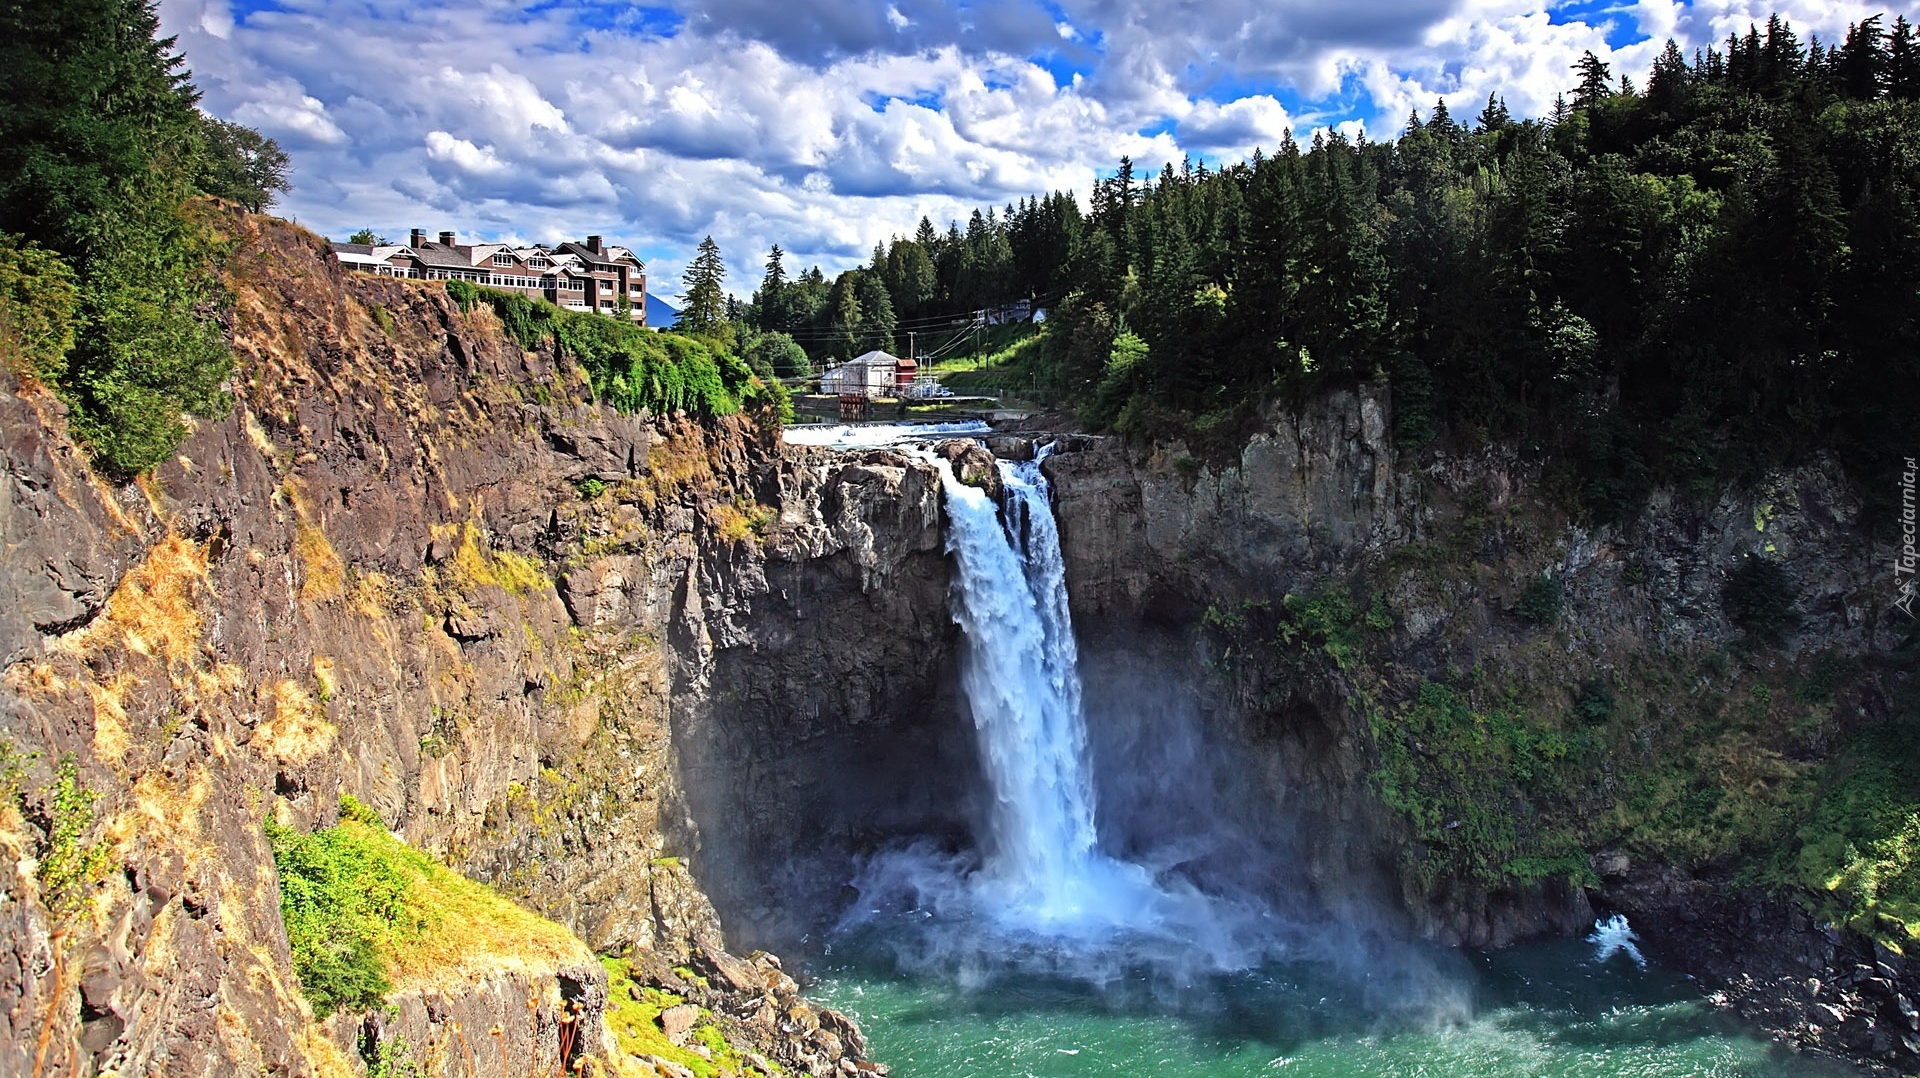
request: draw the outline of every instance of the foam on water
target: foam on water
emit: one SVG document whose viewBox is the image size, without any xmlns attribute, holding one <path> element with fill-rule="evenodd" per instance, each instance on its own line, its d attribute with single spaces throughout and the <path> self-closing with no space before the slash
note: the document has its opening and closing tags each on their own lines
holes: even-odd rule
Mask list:
<svg viewBox="0 0 1920 1078">
<path fill-rule="evenodd" d="M 1596 921 L 1594 932 L 1587 937 L 1587 941 L 1595 946 L 1593 961 L 1597 964 L 1604 964 L 1616 954 L 1625 954 L 1638 968 L 1645 970 L 1647 963 L 1637 946 L 1637 936 L 1631 928 L 1625 914 L 1616 914 L 1603 921 Z"/>
<path fill-rule="evenodd" d="M 838 425 L 816 424 L 787 427 L 782 437 L 787 444 L 831 447 L 840 449 L 873 448 L 907 444 L 942 437 L 969 437 L 990 433 L 991 427 L 983 421 L 973 420 L 945 423 L 849 424 Z"/>
</svg>

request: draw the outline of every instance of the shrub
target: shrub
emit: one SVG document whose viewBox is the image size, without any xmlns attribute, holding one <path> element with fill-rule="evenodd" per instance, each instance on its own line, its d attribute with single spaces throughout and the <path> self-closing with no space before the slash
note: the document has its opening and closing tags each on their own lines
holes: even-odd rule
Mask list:
<svg viewBox="0 0 1920 1078">
<path fill-rule="evenodd" d="M 780 378 L 803 377 L 813 374 L 813 370 L 805 351 L 792 337 L 782 332 L 774 331 L 756 335 L 744 348 L 745 356 L 750 367 L 764 378 Z"/>
<path fill-rule="evenodd" d="M 169 457 L 186 434 L 184 415 L 212 418 L 225 414 L 231 402 L 224 386 L 234 362 L 218 322 L 206 316 L 206 309 L 225 303 L 202 224 L 170 216 L 160 222 L 126 223 L 126 234 L 99 243 L 86 270 L 80 306 L 81 327 L 58 389 L 74 410 L 74 428 L 100 465 L 119 477 L 135 475 Z"/>
<path fill-rule="evenodd" d="M 1564 584 L 1546 572 L 1533 580 L 1524 591 L 1517 606 L 1517 612 L 1523 619 L 1538 625 L 1550 624 L 1558 618 L 1564 607 Z"/>
<path fill-rule="evenodd" d="M 1555 876 L 1582 882 L 1585 860 L 1573 835 L 1547 825 L 1533 807 L 1565 786 L 1568 773 L 1579 766 L 1579 745 L 1557 730 L 1538 726 L 1514 707 L 1477 711 L 1466 697 L 1447 685 L 1423 681 L 1412 700 L 1391 718 L 1378 712 L 1368 715 L 1377 761 L 1370 778 L 1383 803 L 1404 818 L 1426 849 L 1412 869 L 1429 889 L 1444 879 L 1470 879 L 1484 886 L 1502 886 L 1513 880 L 1531 884 Z"/>
<path fill-rule="evenodd" d="M 64 921 L 77 913 L 87 900 L 91 886 L 105 875 L 110 865 L 110 850 L 104 843 L 82 841 L 95 822 L 94 808 L 99 795 L 82 785 L 75 760 L 68 756 L 57 765 L 55 781 L 47 796 L 45 810 L 47 846 L 35 872 L 47 906 L 58 920 Z"/>
<path fill-rule="evenodd" d="M 1752 640 L 1761 644 L 1778 645 L 1798 626 L 1799 618 L 1794 609 L 1797 599 L 1797 588 L 1785 568 L 1772 560 L 1748 553 L 1730 574 L 1721 592 L 1722 608 L 1729 620 Z"/>
<path fill-rule="evenodd" d="M 1860 734 L 1822 770 L 1817 780 L 1822 793 L 1797 828 L 1797 848 L 1784 864 L 1786 881 L 1803 886 L 1820 898 L 1828 913 L 1875 934 L 1891 934 L 1900 942 L 1920 935 L 1920 792 L 1920 765 L 1908 750 L 1914 731 L 1909 724 L 1878 727 Z"/>
<path fill-rule="evenodd" d="M 303 991 L 318 1013 L 375 1006 L 395 987 L 444 991 L 505 968 L 554 968 L 591 959 L 587 947 L 563 927 L 525 910 L 404 843 L 370 809 L 349 797 L 342 797 L 339 823 L 306 835 L 268 822 L 267 829 L 281 883 L 281 906 Z"/>
<path fill-rule="evenodd" d="M 366 832 L 341 825 L 304 834 L 268 821 L 267 830 L 281 884 L 281 905 L 297 974 L 307 999 L 321 1019 L 340 1009 L 359 1010 L 380 1004 L 392 987 L 380 945 L 408 915 L 408 880 L 367 838 Z M 369 828 L 364 820 L 372 814 L 350 798 L 342 798 L 342 820 Z"/>
<path fill-rule="evenodd" d="M 28 373 L 49 384 L 56 384 L 66 371 L 67 355 L 74 342 L 78 315 L 79 295 L 72 270 L 55 253 L 6 235 L 0 235 L 0 357 L 17 356 L 22 366 L 18 373 Z"/>
<path fill-rule="evenodd" d="M 1575 697 L 1575 713 L 1590 724 L 1601 724 L 1611 718 L 1616 706 L 1616 699 L 1612 688 L 1601 678 L 1591 678 L 1582 683 Z"/>
<path fill-rule="evenodd" d="M 470 312 L 478 303 L 484 290 L 469 281 L 458 279 L 449 279 L 445 286 L 447 294 L 463 312 Z"/>
<path fill-rule="evenodd" d="M 748 411 L 766 421 L 782 427 L 794 418 L 790 395 L 782 384 L 758 376 L 749 364 L 712 338 L 657 332 L 622 319 L 589 312 L 564 311 L 550 303 L 517 293 L 482 287 L 460 280 L 449 280 L 446 292 L 464 312 L 486 303 L 521 347 L 531 350 L 550 339 L 584 368 L 597 397 L 622 412 L 688 413 L 708 419 Z"/>
</svg>

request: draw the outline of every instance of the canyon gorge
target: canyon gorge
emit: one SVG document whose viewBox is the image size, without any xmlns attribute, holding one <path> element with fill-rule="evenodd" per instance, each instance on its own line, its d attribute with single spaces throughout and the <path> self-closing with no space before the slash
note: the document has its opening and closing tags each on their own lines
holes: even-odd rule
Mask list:
<svg viewBox="0 0 1920 1078">
<path fill-rule="evenodd" d="M 1818 461 L 1733 490 L 1661 491 L 1632 523 L 1591 527 L 1560 509 L 1550 464 L 1516 446 L 1400 453 L 1387 386 L 1368 382 L 1262 413 L 1258 430 L 1229 448 L 1012 427 L 926 449 L 795 446 L 763 421 L 628 415 L 596 402 L 582 370 L 552 348 L 523 348 L 484 305 L 463 311 L 439 284 L 343 273 L 317 238 L 285 222 L 234 215 L 228 329 L 238 360 L 231 414 L 203 424 L 148 478 L 114 485 L 92 473 L 52 395 L 9 372 L 0 398 L 8 481 L 0 495 L 0 847 L 10 868 L 0 899 L 0 1070 L 16 1074 L 365 1074 L 402 1044 L 425 1073 L 527 1075 L 568 1067 L 687 1068 L 622 1049 L 619 994 L 693 1007 L 751 1073 L 874 1074 L 890 1063 L 840 1011 L 809 1001 L 797 978 L 860 902 L 877 858 L 910 845 L 964 860 L 997 825 L 966 672 L 979 647 L 958 621 L 950 476 L 999 513 L 1016 463 L 1052 504 L 1101 859 L 1178 874 L 1368 962 L 1401 944 L 1479 950 L 1587 934 L 1601 917 L 1628 916 L 1649 957 L 1695 976 L 1727 1011 L 1789 1043 L 1893 1074 L 1920 1068 L 1920 971 L 1875 932 L 1763 882 L 1751 867 L 1804 810 L 1818 771 L 1913 708 L 1912 631 L 1893 607 L 1868 505 L 1835 465 Z M 344 796 L 350 823 L 397 839 L 538 915 L 533 925 L 453 910 L 424 932 L 440 949 L 396 975 L 385 1007 L 318 1014 L 296 979 L 270 833 L 340 827 Z M 1754 587 L 1784 596 L 1773 625 L 1736 600 Z"/>
</svg>

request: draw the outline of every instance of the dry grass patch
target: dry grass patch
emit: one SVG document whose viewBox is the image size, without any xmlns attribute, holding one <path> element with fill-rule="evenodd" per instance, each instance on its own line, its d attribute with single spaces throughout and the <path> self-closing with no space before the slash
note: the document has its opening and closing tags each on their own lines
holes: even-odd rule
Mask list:
<svg viewBox="0 0 1920 1078">
<path fill-rule="evenodd" d="M 282 764 L 299 766 L 332 747 L 338 731 L 325 718 L 324 708 L 298 683 L 290 679 L 281 679 L 270 688 L 274 715 L 255 732 L 254 743 L 264 754 Z"/>
<path fill-rule="evenodd" d="M 338 694 L 339 686 L 337 663 L 333 659 L 323 656 L 314 656 L 312 663 L 312 672 L 321 702 L 328 701 Z"/>
<path fill-rule="evenodd" d="M 348 598 L 353 610 L 370 619 L 378 619 L 388 616 L 398 603 L 398 589 L 386 574 L 373 570 L 354 570 Z"/>
<path fill-rule="evenodd" d="M 136 777 L 122 808 L 107 824 L 104 839 L 115 852 L 115 859 L 123 862 L 137 850 L 174 849 L 189 857 L 211 856 L 214 848 L 205 838 L 201 820 L 202 811 L 214 792 L 212 781 L 204 767 L 195 766 L 182 780 L 157 769 Z"/>
<path fill-rule="evenodd" d="M 493 549 L 485 543 L 480 527 L 470 520 L 460 525 L 434 526 L 433 533 L 437 540 L 458 537 L 459 543 L 445 567 L 446 582 L 461 590 L 470 590 L 481 585 L 496 585 L 518 597 L 552 588 L 553 584 L 542 566 L 535 560 L 512 551 Z"/>
<path fill-rule="evenodd" d="M 319 526 L 302 519 L 296 522 L 295 552 L 303 568 L 303 579 L 299 597 L 308 601 L 321 602 L 339 599 L 345 594 L 345 567 L 341 559 Z"/>
<path fill-rule="evenodd" d="M 49 699 L 58 697 L 67 691 L 69 684 L 52 665 L 45 663 L 20 663 L 8 669 L 4 677 L 4 684 L 10 689 L 23 695 L 39 699 Z"/>
<path fill-rule="evenodd" d="M 92 743 L 95 756 L 116 766 L 122 762 L 130 746 L 128 727 L 128 717 L 124 704 L 126 693 L 136 680 L 130 674 L 122 673 L 107 680 L 104 684 L 89 682 L 84 686 L 93 706 L 94 729 Z"/>
<path fill-rule="evenodd" d="M 307 1024 L 296 1034 L 294 1040 L 295 1046 L 312 1069 L 317 1078 L 358 1078 L 359 1072 L 340 1049 L 318 1025 Z"/>
<path fill-rule="evenodd" d="M 769 532 L 778 512 L 774 508 L 743 499 L 739 499 L 734 502 L 715 506 L 710 512 L 710 518 L 718 534 L 729 542 L 739 542 L 751 538 L 764 538 Z"/>
<path fill-rule="evenodd" d="M 200 641 L 202 624 L 197 602 L 208 578 L 205 547 L 171 533 L 150 549 L 146 558 L 124 576 L 108 600 L 106 611 L 89 625 L 64 636 L 56 644 L 57 649 L 80 657 L 91 656 L 117 644 L 139 655 L 182 664 L 191 663 Z"/>
<path fill-rule="evenodd" d="M 425 929 L 411 940 L 399 941 L 387 952 L 396 988 L 455 991 L 484 976 L 500 972 L 550 973 L 559 968 L 593 962 L 591 950 L 566 928 L 525 909 L 386 834 L 377 835 L 389 845 L 391 858 L 412 883 L 412 903 L 425 920 Z"/>
</svg>

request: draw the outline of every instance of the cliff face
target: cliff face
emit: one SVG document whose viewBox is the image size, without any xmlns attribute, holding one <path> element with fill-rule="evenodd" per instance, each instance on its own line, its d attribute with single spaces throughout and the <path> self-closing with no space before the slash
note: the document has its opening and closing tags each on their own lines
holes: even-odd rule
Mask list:
<svg viewBox="0 0 1920 1078">
<path fill-rule="evenodd" d="M 350 1073 L 383 1050 L 505 1074 L 623 1053 L 598 1035 L 601 1017 L 652 985 L 709 1011 L 730 1041 L 804 1074 L 869 1068 L 851 1024 L 805 1005 L 775 959 L 732 950 L 800 945 L 843 909 L 854 859 L 900 834 L 970 841 L 982 780 L 957 681 L 938 475 L 904 454 L 784 448 L 749 421 L 650 420 L 601 409 L 566 359 L 516 346 L 488 311 L 461 312 L 436 285 L 339 274 L 307 233 L 250 217 L 235 221 L 236 406 L 146 481 L 115 489 L 92 478 L 49 396 L 6 382 L 0 395 L 0 664 L 0 927 L 0 1069 L 8 1073 Z M 1664 493 L 1631 528 L 1582 528 L 1551 509 L 1551 475 L 1508 454 L 1397 456 L 1382 394 L 1365 390 L 1280 413 L 1227 464 L 1070 435 L 1050 460 L 1086 677 L 1104 825 L 1128 841 L 1184 840 L 1180 820 L 1209 820 L 1220 846 L 1186 850 L 1189 865 L 1315 910 L 1379 909 L 1404 930 L 1476 946 L 1586 925 L 1595 902 L 1627 911 L 1655 942 L 1723 981 L 1746 977 L 1775 1027 L 1899 1060 L 1917 971 L 1785 905 L 1750 900 L 1726 878 L 1815 767 L 1911 695 L 1860 503 L 1834 470 L 1813 466 L 1708 502 Z M 497 933 L 449 979 L 421 975 L 397 986 L 394 1010 L 315 1021 L 295 982 L 265 822 L 306 830 L 333 824 L 348 793 L 411 843 L 565 926 L 578 940 L 538 948 Z M 1750 553 L 1787 567 L 1792 628 L 1774 643 L 1728 617 L 1727 588 Z M 1462 730 L 1499 732 L 1494 751 L 1464 754 Z M 626 957 L 615 994 L 589 951 Z M 1790 962 L 1842 971 L 1811 989 Z M 1776 965 L 1741 964 L 1759 935 Z"/>
<path fill-rule="evenodd" d="M 810 831 L 824 867 L 850 851 L 863 797 L 907 804 L 912 772 L 873 770 L 871 743 L 911 743 L 953 705 L 926 692 L 950 657 L 936 482 L 902 458 L 787 455 L 749 420 L 652 422 L 592 405 L 581 374 L 562 359 L 516 347 L 488 312 L 461 313 L 438 287 L 340 273 L 312 236 L 272 220 L 236 218 L 231 333 L 239 359 L 233 414 L 198 430 L 151 478 L 117 490 L 92 479 L 49 397 L 8 382 L 0 394 L 8 475 L 0 500 L 1 765 L 0 843 L 18 869 L 0 899 L 0 1070 L 191 1074 L 308 1073 L 345 1067 L 360 1031 L 345 1017 L 317 1027 L 294 985 L 264 822 L 271 814 L 302 830 L 332 823 L 343 792 L 359 798 L 408 841 L 565 925 L 601 954 L 629 953 L 673 989 L 676 965 L 708 976 L 697 991 L 736 1035 L 789 1068 L 826 1074 L 857 1050 L 832 1022 L 781 1034 L 768 1008 L 792 1004 L 793 983 L 728 958 L 708 890 L 752 914 L 783 889 L 760 833 Z M 599 1013 L 606 981 L 596 965 L 543 968 L 537 963 L 500 973 L 516 983 L 455 998 L 441 985 L 392 1025 L 413 1047 L 449 1051 L 458 1027 L 483 1040 L 490 1020 L 532 1037 L 497 1060 L 509 1072 L 555 1056 L 563 1001 Z M 792 925 L 771 913 L 759 919 L 770 939 Z M 936 781 L 919 794 L 925 813 L 939 814 Z"/>
<path fill-rule="evenodd" d="M 1137 450 L 1107 439 L 1075 438 L 1051 462 L 1077 620 L 1098 657 L 1100 636 L 1152 626 L 1156 648 L 1118 644 L 1188 684 L 1213 738 L 1235 745 L 1242 770 L 1296 847 L 1296 888 L 1327 897 L 1368 894 L 1407 929 L 1444 942 L 1495 946 L 1544 931 L 1583 931 L 1600 907 L 1626 912 L 1656 949 L 1722 984 L 1742 1008 L 1797 1039 L 1906 1067 L 1917 1057 L 1908 1000 L 1919 985 L 1865 938 L 1735 882 L 1740 871 L 1778 871 L 1824 775 L 1855 737 L 1899 715 L 1912 695 L 1910 624 L 1892 606 L 1892 581 L 1868 511 L 1836 466 L 1815 464 L 1707 498 L 1663 490 L 1631 525 L 1591 528 L 1567 518 L 1552 470 L 1508 452 L 1396 454 L 1384 389 L 1324 397 L 1298 415 L 1276 410 L 1234 461 L 1202 462 L 1177 444 Z"/>
</svg>

